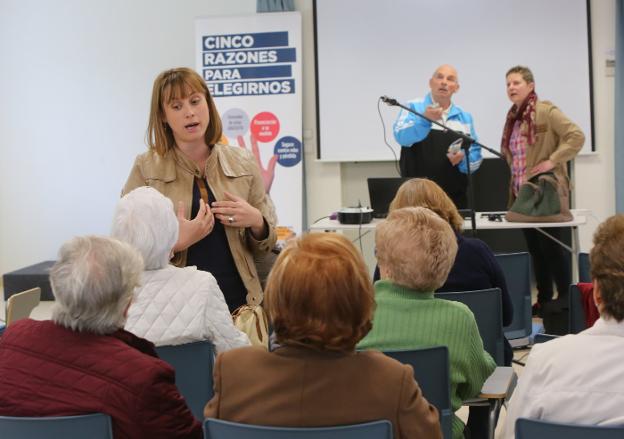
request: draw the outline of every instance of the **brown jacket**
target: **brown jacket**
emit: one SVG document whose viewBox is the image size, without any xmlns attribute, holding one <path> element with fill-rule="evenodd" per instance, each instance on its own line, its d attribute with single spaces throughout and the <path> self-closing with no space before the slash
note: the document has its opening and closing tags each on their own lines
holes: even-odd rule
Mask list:
<svg viewBox="0 0 624 439">
<path fill-rule="evenodd" d="M 205 407 L 204 416 L 249 424 L 294 427 L 310 427 L 343 425 L 386 419 L 393 424 L 395 438 L 442 438 L 437 409 L 427 402 L 413 376 L 413 369 L 375 351 L 345 353 L 323 352 L 303 347 L 285 346 L 270 352 L 255 347 L 234 349 L 220 354 L 217 358 L 214 370 L 214 397 Z"/>
<path fill-rule="evenodd" d="M 536 143 L 528 146 L 526 155 L 527 180 L 534 176 L 530 171 L 536 165 L 546 160 L 551 160 L 555 165 L 553 171 L 562 185 L 569 188 L 569 179 L 566 166 L 567 162 L 575 157 L 581 149 L 586 139 L 581 129 L 554 105 L 548 101 L 538 101 L 536 105 Z M 508 148 L 503 148 L 503 154 L 511 167 L 512 157 Z M 512 188 L 512 182 L 510 182 L 510 205 L 513 201 Z"/>
<path fill-rule="evenodd" d="M 269 207 L 261 176 L 254 158 L 246 149 L 216 144 L 207 160 L 205 173 L 209 186 L 217 200 L 223 199 L 225 190 L 246 199 L 250 204 L 260 210 L 268 225 L 269 233 L 266 239 L 257 242 L 246 228 L 225 227 L 226 235 L 237 269 L 248 292 L 247 301 L 251 304 L 259 304 L 262 300 L 262 291 L 253 256 L 254 251 L 269 252 L 276 242 L 275 225 L 272 221 L 273 215 L 269 214 Z M 186 218 L 190 219 L 194 177 L 202 174 L 195 164 L 176 148 L 170 150 L 162 157 L 153 150 L 137 156 L 129 177 L 122 191 L 122 195 L 138 187 L 147 185 L 153 187 L 172 200 L 176 209 L 179 201 L 183 202 L 186 207 Z M 187 250 L 176 254 L 173 263 L 179 266 L 186 266 Z"/>
</svg>

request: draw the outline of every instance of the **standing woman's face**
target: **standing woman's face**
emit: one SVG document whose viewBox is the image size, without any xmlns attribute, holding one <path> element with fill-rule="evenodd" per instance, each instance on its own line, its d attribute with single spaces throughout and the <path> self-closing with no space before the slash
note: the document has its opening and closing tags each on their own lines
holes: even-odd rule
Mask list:
<svg viewBox="0 0 624 439">
<path fill-rule="evenodd" d="M 534 89 L 534 82 L 528 83 L 526 82 L 520 73 L 511 73 L 507 76 L 506 81 L 507 95 L 511 102 L 515 104 L 515 105 L 519 107 L 526 98 Z"/>
<path fill-rule="evenodd" d="M 163 108 L 166 122 L 170 127 L 177 144 L 203 141 L 207 129 L 209 125 L 210 119 L 208 105 L 205 97 L 203 93 L 187 90 L 188 94 L 183 98 L 172 99 L 170 102 L 163 104 Z"/>
</svg>

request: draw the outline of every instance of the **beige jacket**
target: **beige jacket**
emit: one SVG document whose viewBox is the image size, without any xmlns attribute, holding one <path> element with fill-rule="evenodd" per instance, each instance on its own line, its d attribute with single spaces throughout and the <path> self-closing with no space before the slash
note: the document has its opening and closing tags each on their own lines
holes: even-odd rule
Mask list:
<svg viewBox="0 0 624 439">
<path fill-rule="evenodd" d="M 272 221 L 273 215 L 269 214 L 269 207 L 261 176 L 254 158 L 246 149 L 216 144 L 206 163 L 205 173 L 209 186 L 217 200 L 223 199 L 225 190 L 245 199 L 253 206 L 260 210 L 268 226 L 269 234 L 265 239 L 259 241 L 254 238 L 248 229 L 226 226 L 225 232 L 237 269 L 248 292 L 247 299 L 248 304 L 260 304 L 262 300 L 262 291 L 253 256 L 254 251 L 269 252 L 275 244 L 276 239 L 275 226 Z M 131 172 L 121 194 L 123 195 L 138 187 L 147 185 L 153 187 L 172 200 L 176 209 L 179 201 L 183 202 L 186 207 L 186 218 L 190 219 L 194 177 L 201 176 L 201 172 L 194 163 L 176 148 L 170 150 L 162 157 L 153 150 L 137 156 Z M 172 262 L 178 266 L 186 266 L 187 250 L 176 254 Z"/>
<path fill-rule="evenodd" d="M 548 101 L 538 101 L 536 105 L 536 143 L 528 146 L 526 155 L 527 180 L 534 176 L 528 171 L 538 164 L 546 160 L 551 160 L 555 165 L 553 172 L 564 187 L 569 187 L 569 179 L 566 166 L 567 162 L 575 157 L 581 149 L 585 140 L 585 136 L 579 127 L 571 121 L 554 105 Z M 512 157 L 508 148 L 504 148 L 503 154 L 511 167 Z M 510 205 L 513 201 L 512 183 L 510 180 Z"/>
</svg>

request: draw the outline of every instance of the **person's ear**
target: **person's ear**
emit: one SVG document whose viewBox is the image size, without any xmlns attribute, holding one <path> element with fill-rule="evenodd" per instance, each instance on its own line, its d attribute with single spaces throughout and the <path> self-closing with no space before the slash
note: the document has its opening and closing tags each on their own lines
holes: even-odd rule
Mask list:
<svg viewBox="0 0 624 439">
<path fill-rule="evenodd" d="M 593 296 L 594 302 L 599 312 L 602 314 L 602 310 L 603 300 L 600 288 L 596 280 L 593 280 L 592 284 L 593 286 Z"/>
<path fill-rule="evenodd" d="M 535 86 L 534 82 L 531 82 L 528 84 L 531 92 L 533 92 L 535 88 Z"/>
<path fill-rule="evenodd" d="M 385 280 L 388 279 L 389 275 L 389 271 L 386 266 L 378 263 L 379 266 L 380 278 L 381 279 Z"/>
<path fill-rule="evenodd" d="M 127 318 L 128 316 L 128 312 L 130 307 L 132 303 L 132 300 L 129 300 L 124 310 L 123 314 L 124 318 Z"/>
</svg>

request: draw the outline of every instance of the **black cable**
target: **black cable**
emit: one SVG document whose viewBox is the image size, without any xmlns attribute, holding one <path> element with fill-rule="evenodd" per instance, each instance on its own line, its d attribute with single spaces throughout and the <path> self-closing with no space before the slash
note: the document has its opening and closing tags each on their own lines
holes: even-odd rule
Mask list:
<svg viewBox="0 0 624 439">
<path fill-rule="evenodd" d="M 360 251 L 363 256 L 362 232 L 363 214 L 363 213 L 360 200 L 358 200 L 359 210 L 359 219 L 358 232 Z"/>
<path fill-rule="evenodd" d="M 329 218 L 329 216 L 324 216 L 322 217 L 321 217 L 315 220 L 312 224 L 315 224 L 320 221 L 324 219 Z"/>
<path fill-rule="evenodd" d="M 399 159 L 398 159 L 395 151 L 391 145 L 387 142 L 386 133 L 386 129 L 385 125 L 380 109 L 380 105 L 382 101 L 380 97 L 378 100 L 378 114 L 379 114 L 383 130 L 383 134 L 384 142 L 390 150 L 391 150 L 395 160 L 395 166 L 398 176 L 401 177 L 401 173 L 399 167 Z"/>
</svg>

